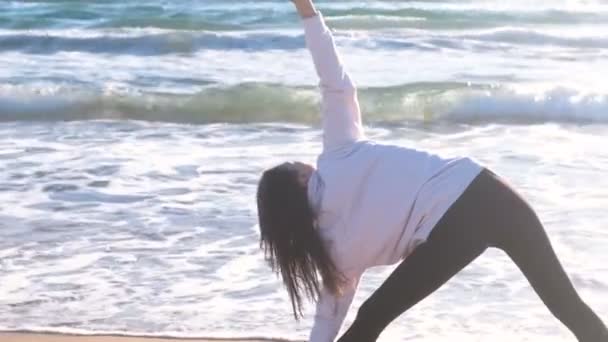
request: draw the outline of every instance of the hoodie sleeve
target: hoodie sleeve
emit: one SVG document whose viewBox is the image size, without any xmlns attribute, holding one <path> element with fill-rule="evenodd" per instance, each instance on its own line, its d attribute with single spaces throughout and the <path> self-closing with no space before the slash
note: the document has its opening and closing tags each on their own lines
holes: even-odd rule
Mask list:
<svg viewBox="0 0 608 342">
<path fill-rule="evenodd" d="M 349 279 L 344 287 L 341 295 L 334 295 L 325 289 L 321 291 L 319 299 L 317 303 L 313 327 L 310 335 L 309 342 L 332 342 L 336 339 L 356 292 L 361 275 Z"/>
<path fill-rule="evenodd" d="M 362 125 L 356 87 L 345 70 L 335 46 L 333 37 L 320 13 L 315 16 L 303 19 L 307 46 L 312 56 L 316 71 L 320 80 L 319 84 L 322 96 L 321 110 L 322 114 L 323 140 L 324 150 L 339 148 L 365 138 Z"/>
</svg>

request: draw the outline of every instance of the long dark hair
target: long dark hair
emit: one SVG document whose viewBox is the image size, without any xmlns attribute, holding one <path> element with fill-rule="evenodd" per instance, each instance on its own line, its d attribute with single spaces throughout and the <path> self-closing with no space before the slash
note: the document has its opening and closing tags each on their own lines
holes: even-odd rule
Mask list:
<svg viewBox="0 0 608 342">
<path fill-rule="evenodd" d="M 322 277 L 323 284 L 331 293 L 339 293 L 342 276 L 338 271 L 328 253 L 315 226 L 314 214 L 308 200 L 306 187 L 302 186 L 298 181 L 296 171 L 279 166 L 264 172 L 258 185 L 257 198 L 258 214 L 261 237 L 260 245 L 264 252 L 266 258 L 273 270 L 280 275 L 290 297 L 294 316 L 297 321 L 302 317 L 303 295 L 310 300 L 317 301 L 320 289 L 318 274 Z"/>
</svg>

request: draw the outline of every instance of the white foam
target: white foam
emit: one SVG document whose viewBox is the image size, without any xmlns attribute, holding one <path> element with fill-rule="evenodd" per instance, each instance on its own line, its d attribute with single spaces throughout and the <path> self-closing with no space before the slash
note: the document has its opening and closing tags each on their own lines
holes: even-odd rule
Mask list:
<svg viewBox="0 0 608 342">
<path fill-rule="evenodd" d="M 0 173 L 0 185 L 18 182 L 37 184 L 24 193 L 14 190 L 3 191 L 0 228 L 0 300 L 11 305 L 0 306 L 0 328 L 68 332 L 167 335 L 190 337 L 210 336 L 227 337 L 282 336 L 303 340 L 309 331 L 313 307 L 308 306 L 302 324 L 293 323 L 288 298 L 279 281 L 265 263 L 258 242 L 254 196 L 257 179 L 262 169 L 286 159 L 305 159 L 311 161 L 320 149 L 319 130 L 300 125 L 186 125 L 107 121 L 44 124 L 0 124 L 0 149 L 15 145 L 31 152 L 0 160 L 0 169 L 10 164 L 10 172 Z M 600 190 L 607 187 L 608 156 L 603 148 L 607 128 L 601 125 L 573 126 L 552 124 L 511 126 L 493 124 L 444 131 L 414 126 L 367 128 L 369 136 L 385 142 L 431 150 L 447 155 L 471 155 L 509 179 L 529 198 L 542 217 L 556 249 L 580 292 L 601 315 L 608 307 L 608 298 L 601 295 L 608 287 L 604 257 L 607 196 Z M 516 268 L 503 253 L 489 252 L 441 290 L 390 326 L 383 339 L 399 336 L 434 340 L 463 334 L 491 339 L 503 335 L 520 339 L 552 336 L 558 342 L 569 336 L 549 314 Z M 112 203 L 97 201 L 93 207 L 55 197 L 42 190 L 55 183 L 67 184 L 73 187 L 56 187 L 57 193 L 84 192 L 94 180 L 108 180 L 103 193 L 148 193 L 153 197 L 145 201 Z M 391 267 L 374 269 L 366 275 L 347 321 L 351 322 L 359 305 L 389 274 Z M 160 190 L 180 188 L 182 196 Z M 45 141 L 53 141 L 52 149 L 41 149 Z M 24 178 L 9 181 L 11 175 L 20 175 Z"/>
<path fill-rule="evenodd" d="M 512 90 L 487 91 L 476 94 L 456 96 L 452 99 L 446 99 L 446 101 L 453 101 L 451 105 L 444 105 L 440 99 L 437 105 L 431 104 L 427 109 L 442 118 L 458 122 L 510 122 L 517 123 L 542 122 L 604 123 L 608 123 L 608 96 L 604 94 L 582 93 L 572 89 L 562 88 L 555 88 L 538 93 Z M 445 106 L 448 108 L 433 110 L 434 106 Z"/>
</svg>

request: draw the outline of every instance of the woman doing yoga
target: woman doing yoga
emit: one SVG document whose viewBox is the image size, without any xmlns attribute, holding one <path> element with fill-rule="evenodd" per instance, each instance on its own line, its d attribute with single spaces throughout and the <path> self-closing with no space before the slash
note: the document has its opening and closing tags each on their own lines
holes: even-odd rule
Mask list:
<svg viewBox="0 0 608 342">
<path fill-rule="evenodd" d="M 289 294 L 296 318 L 301 316 L 303 300 L 309 298 L 316 300 L 316 312 L 310 342 L 329 342 L 336 338 L 364 271 L 373 266 L 400 263 L 384 283 L 360 307 L 354 322 L 339 341 L 374 341 L 391 321 L 435 291 L 490 247 L 502 249 L 519 268 L 550 311 L 582 342 L 608 342 L 608 332 L 601 320 L 580 298 L 557 258 L 541 222 L 530 205 L 500 177 L 468 158 L 445 158 L 419 150 L 377 143 L 367 140 L 364 134 L 356 88 L 341 62 L 330 31 L 310 0 L 293 0 L 304 24 L 306 42 L 319 77 L 322 100 L 323 149 L 315 167 L 302 163 L 288 162 L 264 171 L 258 186 L 257 201 L 262 247 L 272 267 L 280 274 Z"/>
</svg>

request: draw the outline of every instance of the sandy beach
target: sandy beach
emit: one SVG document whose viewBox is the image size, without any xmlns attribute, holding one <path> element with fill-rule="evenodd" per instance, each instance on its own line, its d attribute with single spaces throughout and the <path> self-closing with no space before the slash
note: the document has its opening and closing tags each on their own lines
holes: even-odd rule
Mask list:
<svg viewBox="0 0 608 342">
<path fill-rule="evenodd" d="M 280 340 L 276 339 L 272 340 L 257 338 L 235 339 L 207 338 L 185 338 L 163 337 L 131 336 L 109 335 L 78 335 L 66 334 L 44 333 L 8 332 L 0 332 L 0 341 L 5 342 L 176 342 L 180 341 L 199 342 L 215 342 L 219 341 L 242 342 L 286 342 L 286 340 Z"/>
</svg>

